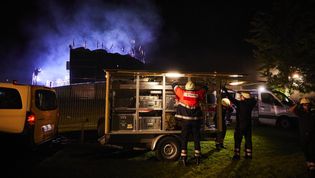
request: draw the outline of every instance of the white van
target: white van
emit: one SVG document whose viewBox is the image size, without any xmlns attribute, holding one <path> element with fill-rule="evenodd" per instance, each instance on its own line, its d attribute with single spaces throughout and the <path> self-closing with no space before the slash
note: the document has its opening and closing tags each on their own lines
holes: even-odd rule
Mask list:
<svg viewBox="0 0 315 178">
<path fill-rule="evenodd" d="M 53 139 L 57 135 L 58 111 L 56 95 L 54 90 L 50 88 L 39 86 L 25 85 L 6 83 L 0 83 L 0 134 L 6 136 L 16 136 L 22 139 L 28 146 L 32 147 L 43 143 Z"/>
<path fill-rule="evenodd" d="M 285 129 L 292 128 L 297 126 L 297 121 L 296 116 L 292 113 L 288 111 L 289 108 L 295 104 L 295 102 L 288 97 L 282 93 L 277 91 L 270 91 L 266 89 L 262 88 L 258 88 L 260 89 L 251 89 L 237 90 L 234 98 L 238 98 L 238 92 L 248 92 L 250 93 L 252 97 L 254 97 L 258 99 L 257 105 L 254 109 L 252 113 L 252 117 L 253 117 L 255 123 L 261 124 L 265 124 L 269 125 L 278 126 Z"/>
</svg>

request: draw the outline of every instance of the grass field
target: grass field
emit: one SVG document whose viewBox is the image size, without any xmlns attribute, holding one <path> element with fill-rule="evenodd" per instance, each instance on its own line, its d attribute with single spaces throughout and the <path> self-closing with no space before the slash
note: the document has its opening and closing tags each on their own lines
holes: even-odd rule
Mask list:
<svg viewBox="0 0 315 178">
<path fill-rule="evenodd" d="M 154 152 L 150 151 L 132 151 L 116 149 L 109 147 L 103 146 L 95 142 L 91 143 L 85 142 L 84 144 L 76 143 L 69 144 L 53 155 L 47 157 L 38 164 L 29 165 L 28 170 L 32 173 L 32 177 L 60 177 L 72 177 L 81 178 L 85 177 L 102 178 L 107 177 L 112 178 L 116 177 L 139 178 L 143 177 L 154 178 L 172 178 L 185 177 L 189 178 L 194 177 L 198 178 L 202 177 L 219 178 L 233 177 L 246 178 L 281 178 L 296 177 L 298 178 L 307 177 L 303 154 L 300 148 L 297 132 L 297 130 L 282 130 L 278 128 L 263 126 L 253 128 L 253 160 L 246 160 L 242 157 L 240 161 L 232 161 L 234 141 L 233 140 L 233 130 L 229 127 L 225 143 L 226 149 L 216 151 L 214 141 L 206 141 L 202 142 L 202 162 L 199 166 L 195 165 L 191 156 L 193 153 L 193 143 L 189 143 L 189 166 L 183 167 L 176 162 L 162 162 L 155 159 Z M 242 154 L 244 150 L 244 141 L 243 139 L 242 150 Z M 20 163 L 25 167 L 23 159 Z M 89 140 L 94 140 L 94 136 L 92 136 Z"/>
<path fill-rule="evenodd" d="M 218 151 L 215 148 L 213 141 L 208 141 L 202 142 L 202 164 L 198 166 L 194 165 L 194 160 L 190 157 L 189 162 L 190 164 L 186 167 L 182 167 L 176 162 L 159 162 L 155 160 L 153 152 L 149 152 L 143 155 L 134 157 L 129 159 L 133 164 L 119 162 L 119 160 L 115 160 L 111 166 L 117 165 L 124 170 L 123 172 L 111 171 L 116 169 L 106 169 L 108 174 L 115 177 L 126 177 L 125 173 L 128 172 L 129 177 L 243 177 L 277 177 L 307 177 L 303 155 L 300 149 L 297 131 L 291 130 L 287 131 L 272 127 L 261 127 L 263 126 L 253 128 L 253 160 L 246 160 L 242 157 L 240 161 L 232 161 L 234 141 L 233 140 L 233 130 L 229 128 L 225 142 L 226 149 Z M 193 153 L 193 143 L 189 143 L 189 152 L 191 156 Z M 242 141 L 242 154 L 244 149 L 244 140 Z"/>
</svg>

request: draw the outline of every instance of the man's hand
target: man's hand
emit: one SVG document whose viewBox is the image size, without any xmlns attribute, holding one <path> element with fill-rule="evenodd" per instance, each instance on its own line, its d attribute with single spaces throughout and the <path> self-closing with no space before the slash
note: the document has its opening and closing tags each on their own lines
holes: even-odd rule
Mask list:
<svg viewBox="0 0 315 178">
<path fill-rule="evenodd" d="M 179 83 L 175 81 L 175 82 L 172 83 L 172 88 L 176 88 L 174 87 L 178 85 L 178 84 Z"/>
<path fill-rule="evenodd" d="M 206 90 L 207 92 L 208 90 L 208 86 L 206 85 L 205 84 L 202 88 Z"/>
</svg>

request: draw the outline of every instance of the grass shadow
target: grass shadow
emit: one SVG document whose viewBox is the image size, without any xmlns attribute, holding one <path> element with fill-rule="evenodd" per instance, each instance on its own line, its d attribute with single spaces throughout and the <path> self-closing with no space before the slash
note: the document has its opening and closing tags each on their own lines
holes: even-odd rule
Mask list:
<svg viewBox="0 0 315 178">
<path fill-rule="evenodd" d="M 213 149 L 211 150 L 210 150 L 206 153 L 201 155 L 202 158 L 208 158 L 216 152 L 221 151 L 217 149 Z"/>
<path fill-rule="evenodd" d="M 231 163 L 229 164 L 224 168 L 222 170 L 218 175 L 221 177 L 245 177 L 246 172 L 249 168 L 252 160 L 248 159 L 243 159 L 245 160 L 231 160 Z M 245 171 L 245 175 L 244 173 Z"/>
</svg>

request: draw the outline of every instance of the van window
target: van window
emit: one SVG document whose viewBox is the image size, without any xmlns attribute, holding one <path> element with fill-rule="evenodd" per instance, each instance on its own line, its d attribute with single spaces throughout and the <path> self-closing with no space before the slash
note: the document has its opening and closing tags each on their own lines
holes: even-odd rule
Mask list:
<svg viewBox="0 0 315 178">
<path fill-rule="evenodd" d="M 261 99 L 263 103 L 269 104 L 273 105 L 274 104 L 278 106 L 282 106 L 280 102 L 275 99 L 274 96 L 269 93 L 261 93 Z"/>
<path fill-rule="evenodd" d="M 295 104 L 293 100 L 292 100 L 284 94 L 278 91 L 273 91 L 273 92 L 283 104 L 290 107 L 294 105 Z"/>
<path fill-rule="evenodd" d="M 16 89 L 0 87 L 0 109 L 22 109 L 22 104 L 21 97 L 19 93 Z"/>
<path fill-rule="evenodd" d="M 53 91 L 47 90 L 36 90 L 35 95 L 35 103 L 37 108 L 41 110 L 53 110 L 57 108 L 57 102 L 56 95 Z"/>
</svg>

